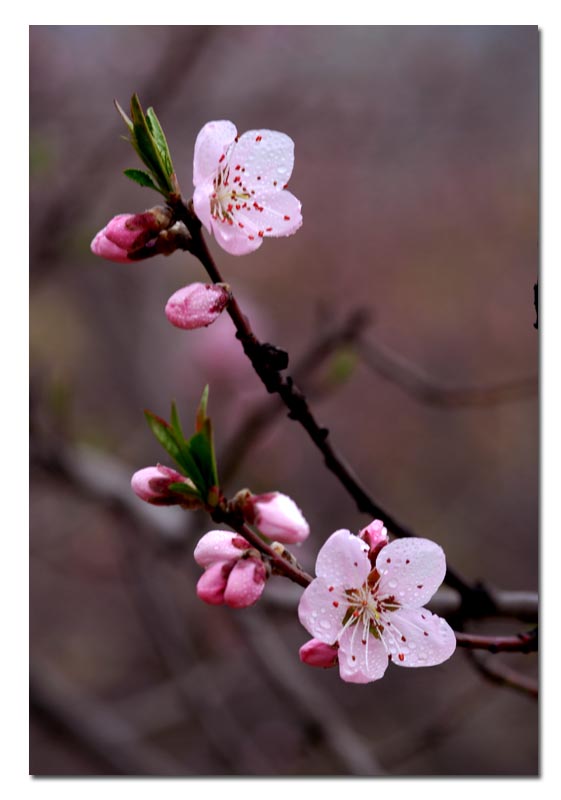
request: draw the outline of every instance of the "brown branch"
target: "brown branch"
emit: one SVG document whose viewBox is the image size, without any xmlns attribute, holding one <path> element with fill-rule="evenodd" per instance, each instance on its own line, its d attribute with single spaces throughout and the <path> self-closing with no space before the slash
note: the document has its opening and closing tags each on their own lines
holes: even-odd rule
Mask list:
<svg viewBox="0 0 561 800">
<path fill-rule="evenodd" d="M 538 376 L 533 376 L 480 387 L 447 387 L 439 384 L 420 368 L 390 349 L 380 344 L 367 342 L 363 339 L 357 345 L 357 350 L 364 363 L 381 377 L 397 386 L 410 396 L 424 403 L 447 409 L 467 407 L 487 407 L 520 400 L 536 395 L 538 390 Z"/>
<path fill-rule="evenodd" d="M 507 666 L 499 659 L 495 659 L 488 656 L 483 656 L 478 651 L 468 650 L 466 652 L 471 662 L 482 675 L 496 684 L 506 686 L 530 695 L 537 699 L 539 692 L 539 686 L 538 681 L 531 677 L 523 674 Z"/>
<path fill-rule="evenodd" d="M 359 511 L 376 518 L 381 518 L 390 532 L 396 537 L 414 537 L 415 533 L 397 520 L 374 500 L 360 482 L 342 456 L 329 441 L 329 431 L 317 422 L 310 409 L 305 396 L 295 384 L 291 377 L 284 378 L 281 373 L 288 365 L 288 355 L 274 347 L 260 342 L 252 331 L 249 321 L 242 312 L 236 298 L 232 296 L 228 312 L 236 328 L 237 336 L 254 369 L 264 384 L 268 392 L 278 394 L 287 408 L 289 417 L 299 422 L 322 454 L 327 467 L 338 479 L 356 503 Z M 224 283 L 223 279 L 210 253 L 203 237 L 200 222 L 192 210 L 192 205 L 186 206 L 180 198 L 172 206 L 177 219 L 185 223 L 192 238 L 189 251 L 199 259 L 214 283 Z M 478 615 L 491 609 L 492 603 L 483 589 L 471 587 L 457 571 L 448 566 L 445 582 L 461 594 L 465 609 L 469 608 L 471 616 Z"/>
<path fill-rule="evenodd" d="M 507 652 L 518 652 L 525 653 L 536 652 L 538 649 L 538 629 L 537 627 L 528 632 L 522 633 L 515 636 L 485 636 L 460 632 L 456 632 L 457 646 L 472 649 L 481 649 L 486 650 L 492 653 Z"/>
</svg>

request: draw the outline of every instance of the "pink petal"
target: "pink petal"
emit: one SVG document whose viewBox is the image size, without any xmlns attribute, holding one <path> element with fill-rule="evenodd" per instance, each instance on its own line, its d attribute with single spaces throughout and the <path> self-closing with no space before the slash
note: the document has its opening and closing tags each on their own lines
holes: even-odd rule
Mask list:
<svg viewBox="0 0 561 800">
<path fill-rule="evenodd" d="M 445 556 L 441 547 L 430 540 L 419 538 L 410 538 L 392 542 L 381 550 L 376 560 L 376 567 L 381 576 L 377 594 L 381 597 L 393 595 L 400 604 L 409 607 L 417 608 L 428 602 L 443 581 L 446 569 Z"/>
<path fill-rule="evenodd" d="M 352 534 L 347 530 L 341 529 L 332 534 L 327 540 L 318 554 L 316 562 L 316 574 L 331 584 L 349 589 L 362 586 L 371 570 L 371 566 L 368 557 L 369 548 L 367 544 Z"/>
<path fill-rule="evenodd" d="M 105 234 L 105 228 L 96 234 L 90 245 L 91 251 L 95 254 L 103 258 L 119 263 L 131 263 L 132 261 L 128 256 L 127 251 L 110 241 Z"/>
<path fill-rule="evenodd" d="M 359 622 L 358 624 L 346 629 L 339 640 L 339 664 L 340 676 L 345 682 L 360 683 L 366 683 L 380 679 L 384 674 L 388 665 L 388 655 L 382 641 L 369 634 L 364 638 L 364 626 Z"/>
<path fill-rule="evenodd" d="M 193 196 L 193 205 L 195 213 L 208 232 L 211 233 L 211 229 L 212 225 L 211 220 L 210 196 L 214 189 L 212 180 L 203 183 L 195 189 Z"/>
<path fill-rule="evenodd" d="M 279 237 L 291 235 L 297 231 L 302 224 L 301 205 L 300 201 L 288 191 L 282 191 L 278 193 L 259 194 L 255 196 L 254 205 L 236 212 L 236 220 L 242 223 L 246 231 L 258 236 Z"/>
<path fill-rule="evenodd" d="M 329 668 L 335 666 L 338 661 L 338 647 L 326 644 L 316 639 L 311 639 L 299 648 L 299 655 L 302 662 L 314 667 Z"/>
<path fill-rule="evenodd" d="M 214 121 L 206 124 L 198 134 L 194 150 L 193 181 L 194 185 L 198 186 L 214 174 L 218 170 L 221 158 L 233 143 L 237 134 L 236 126 L 231 121 Z"/>
<path fill-rule="evenodd" d="M 281 132 L 266 130 L 252 130 L 243 134 L 233 149 L 230 161 L 230 166 L 234 171 L 238 165 L 246 170 L 243 174 L 243 182 L 248 189 L 263 193 L 282 190 L 288 182 L 292 173 L 294 162 L 294 142 L 290 137 Z"/>
<path fill-rule="evenodd" d="M 199 598 L 205 602 L 212 605 L 220 605 L 224 603 L 224 594 L 226 587 L 229 572 L 231 568 L 230 564 L 223 562 L 217 562 L 204 572 L 197 584 L 196 591 Z"/>
<path fill-rule="evenodd" d="M 198 282 L 182 288 L 175 292 L 168 300 L 165 309 L 166 318 L 175 326 L 182 329 L 190 330 L 209 326 L 220 316 L 230 300 L 230 293 L 223 285 L 205 284 Z"/>
<path fill-rule="evenodd" d="M 196 547 L 194 553 L 195 561 L 202 567 L 206 569 L 218 561 L 223 562 L 234 561 L 240 558 L 244 551 L 250 548 L 250 544 L 242 537 L 236 533 L 219 530 L 215 530 L 207 533 L 201 538 Z"/>
<path fill-rule="evenodd" d="M 445 620 L 423 608 L 402 608 L 387 615 L 391 622 L 390 626 L 386 626 L 382 635 L 385 643 L 392 654 L 392 662 L 400 666 L 409 667 L 423 667 L 437 665 L 451 657 L 456 647 L 456 639 L 452 629 Z"/>
<path fill-rule="evenodd" d="M 233 255 L 244 255 L 254 251 L 261 246 L 263 239 L 259 237 L 256 231 L 254 233 L 243 231 L 236 225 L 229 225 L 226 221 L 212 220 L 212 231 L 219 245 L 227 252 Z"/>
<path fill-rule="evenodd" d="M 224 602 L 231 608 L 243 608 L 254 604 L 260 597 L 263 592 L 266 581 L 266 573 L 262 560 L 250 558 L 238 561 L 230 573 L 224 595 Z"/>
<path fill-rule="evenodd" d="M 316 578 L 305 590 L 300 599 L 298 610 L 299 621 L 313 637 L 327 644 L 335 644 L 338 635 L 342 627 L 344 617 L 348 607 L 341 595 L 341 589 L 334 587 L 330 589 L 331 585 L 323 578 Z"/>
</svg>

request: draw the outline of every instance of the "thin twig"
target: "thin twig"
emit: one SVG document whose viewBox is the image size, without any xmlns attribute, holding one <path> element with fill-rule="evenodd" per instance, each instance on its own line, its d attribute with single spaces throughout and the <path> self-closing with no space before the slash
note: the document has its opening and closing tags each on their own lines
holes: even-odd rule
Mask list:
<svg viewBox="0 0 561 800">
<path fill-rule="evenodd" d="M 530 631 L 518 634 L 514 636 L 487 636 L 460 632 L 456 632 L 457 646 L 472 649 L 481 649 L 486 650 L 492 653 L 507 652 L 516 652 L 525 653 L 536 652 L 538 649 L 538 628 L 536 627 Z"/>
<path fill-rule="evenodd" d="M 499 659 L 483 655 L 477 651 L 467 649 L 466 653 L 470 661 L 476 668 L 480 672 L 488 679 L 497 684 L 509 687 L 531 696 L 537 699 L 539 692 L 539 685 L 537 680 L 507 666 Z"/>
<path fill-rule="evenodd" d="M 363 362 L 381 377 L 397 386 L 410 396 L 424 403 L 447 409 L 454 409 L 466 407 L 487 407 L 520 400 L 536 395 L 538 390 L 538 377 L 534 376 L 495 384 L 490 386 L 448 387 L 439 384 L 420 368 L 386 346 L 361 339 L 355 347 Z"/>
</svg>

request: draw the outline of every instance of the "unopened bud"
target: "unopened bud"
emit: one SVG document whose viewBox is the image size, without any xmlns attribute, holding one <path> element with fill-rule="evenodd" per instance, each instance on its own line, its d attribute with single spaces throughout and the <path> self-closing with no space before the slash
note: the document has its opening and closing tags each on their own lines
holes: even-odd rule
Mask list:
<svg viewBox="0 0 561 800">
<path fill-rule="evenodd" d="M 225 284 L 213 284 L 193 283 L 175 292 L 169 299 L 165 308 L 165 313 L 169 321 L 176 327 L 184 329 L 194 329 L 209 326 L 218 318 L 227 305 L 230 299 L 230 290 Z"/>
<path fill-rule="evenodd" d="M 91 244 L 91 249 L 93 253 L 109 260 L 126 263 L 136 259 L 130 257 L 137 251 L 143 248 L 162 231 L 166 229 L 171 221 L 171 212 L 166 208 L 158 206 L 140 214 L 121 214 L 114 217 L 107 224 L 94 238 Z"/>
<path fill-rule="evenodd" d="M 338 646 L 327 644 L 316 639 L 311 639 L 300 648 L 299 653 L 301 661 L 311 666 L 318 667 L 327 668 L 335 666 L 338 661 Z"/>
<path fill-rule="evenodd" d="M 196 591 L 199 598 L 205 602 L 212 605 L 220 605 L 224 603 L 224 593 L 227 585 L 228 575 L 232 568 L 230 564 L 222 562 L 216 562 L 205 571 L 198 581 Z"/>
<path fill-rule="evenodd" d="M 375 557 L 384 546 L 389 542 L 387 530 L 381 520 L 375 520 L 366 527 L 359 531 L 358 536 L 369 545 L 369 556 L 371 560 Z"/>
<path fill-rule="evenodd" d="M 162 465 L 143 468 L 133 474 L 131 481 L 132 489 L 139 498 L 153 505 L 178 505 L 199 506 L 200 502 L 194 498 L 190 500 L 188 496 L 169 489 L 170 485 L 174 483 L 184 483 L 193 488 L 194 484 L 177 471 Z"/>
<path fill-rule="evenodd" d="M 215 530 L 207 533 L 199 540 L 194 552 L 194 557 L 197 564 L 206 569 L 216 562 L 235 562 L 242 556 L 244 552 L 250 549 L 251 545 L 242 537 L 236 533 L 220 530 Z"/>
<path fill-rule="evenodd" d="M 266 569 L 261 559 L 255 558 L 239 559 L 228 576 L 226 589 L 224 593 L 224 601 L 230 608 L 243 608 L 255 604 L 263 592 L 267 577 Z"/>
<path fill-rule="evenodd" d="M 295 502 L 290 497 L 278 492 L 272 492 L 256 496 L 251 496 L 243 507 L 243 512 L 249 522 L 257 527 L 260 532 L 273 539 L 288 544 L 303 542 L 309 536 L 309 526 Z"/>
</svg>

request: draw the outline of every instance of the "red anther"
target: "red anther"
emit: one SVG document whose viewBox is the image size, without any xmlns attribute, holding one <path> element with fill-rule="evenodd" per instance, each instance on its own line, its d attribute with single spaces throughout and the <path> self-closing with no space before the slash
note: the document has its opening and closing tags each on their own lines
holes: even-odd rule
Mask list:
<svg viewBox="0 0 561 800">
<path fill-rule="evenodd" d="M 329 588 L 328 586 L 328 591 L 331 592 L 334 590 L 334 586 L 330 586 Z"/>
<path fill-rule="evenodd" d="M 220 163 L 225 159 L 225 154 L 222 154 L 219 160 L 219 164 Z"/>
<path fill-rule="evenodd" d="M 386 561 L 386 563 L 391 563 L 391 558 L 387 558 Z"/>
<path fill-rule="evenodd" d="M 241 168 L 241 164 L 240 166 L 239 164 L 235 166 L 235 170 L 240 170 Z"/>
<path fill-rule="evenodd" d="M 422 589 L 423 587 L 422 583 L 421 585 L 417 585 L 418 590 L 419 589 Z"/>
<path fill-rule="evenodd" d="M 284 215 L 284 220 L 288 221 L 289 219 L 290 221 L 290 216 L 288 215 Z"/>
<path fill-rule="evenodd" d="M 339 605 L 338 601 L 333 601 L 332 605 L 333 605 L 336 609 Z"/>
<path fill-rule="evenodd" d="M 258 235 L 259 237 L 263 238 L 264 235 L 264 231 L 260 230 L 262 231 L 258 231 Z"/>
<path fill-rule="evenodd" d="M 429 636 L 428 632 L 425 631 L 423 632 L 424 636 L 428 637 Z"/>
<path fill-rule="evenodd" d="M 408 564 L 410 563 L 410 560 L 408 559 L 407 558 L 405 563 Z"/>
<path fill-rule="evenodd" d="M 236 210 L 240 210 L 241 208 L 240 204 L 236 204 Z"/>
<path fill-rule="evenodd" d="M 240 228 L 244 228 L 244 226 L 240 221 L 238 224 Z"/>
<path fill-rule="evenodd" d="M 399 653 L 398 656 L 399 659 L 402 663 L 405 659 L 405 655 L 403 653 Z"/>
<path fill-rule="evenodd" d="M 254 240 L 255 237 L 252 235 L 250 235 L 248 236 L 249 240 Z"/>
<path fill-rule="evenodd" d="M 269 232 L 273 230 L 273 228 L 271 227 L 269 227 L 265 229 L 267 230 L 265 231 Z"/>
<path fill-rule="evenodd" d="M 257 176 L 257 180 L 260 181 L 261 180 L 261 176 Z"/>
<path fill-rule="evenodd" d="M 406 637 L 402 635 L 401 639 L 404 643 L 406 641 Z"/>
<path fill-rule="evenodd" d="M 229 203 L 231 204 L 228 204 L 227 208 L 228 212 L 234 211 L 233 210 L 233 204 Z"/>
<path fill-rule="evenodd" d="M 277 181 L 273 181 L 273 185 L 276 186 L 277 186 Z"/>
<path fill-rule="evenodd" d="M 256 138 L 256 142 L 260 142 L 262 140 L 262 136 L 260 135 L 259 134 Z"/>
</svg>

